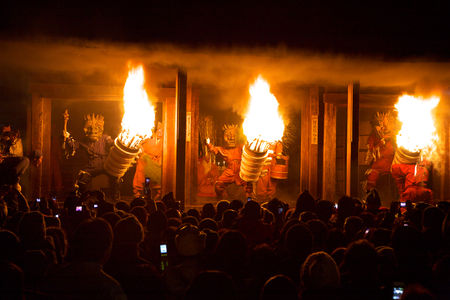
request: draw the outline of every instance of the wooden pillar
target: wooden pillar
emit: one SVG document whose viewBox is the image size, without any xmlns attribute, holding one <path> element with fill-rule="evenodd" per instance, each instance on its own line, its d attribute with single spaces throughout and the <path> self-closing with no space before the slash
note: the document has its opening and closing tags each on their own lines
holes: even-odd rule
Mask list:
<svg viewBox="0 0 450 300">
<path fill-rule="evenodd" d="M 360 87 L 359 82 L 353 82 L 348 85 L 347 117 L 347 140 L 346 173 L 346 195 L 357 197 L 359 194 L 358 163 L 359 141 L 359 93 Z"/>
<path fill-rule="evenodd" d="M 182 207 L 184 208 L 185 197 L 186 161 L 186 119 L 187 97 L 187 74 L 183 71 L 179 70 L 177 73 L 176 84 L 176 95 L 177 117 L 177 133 L 176 156 L 176 185 L 175 196 L 178 201 L 181 201 Z"/>
<path fill-rule="evenodd" d="M 323 154 L 323 179 L 322 198 L 331 201 L 335 201 L 336 193 L 336 105 L 329 103 L 324 103 L 324 131 Z"/>
<path fill-rule="evenodd" d="M 323 127 L 324 123 L 323 112 L 323 92 L 322 88 L 316 87 L 312 87 L 309 91 L 309 98 L 303 107 L 302 112 L 301 130 L 302 134 L 301 147 L 301 173 L 300 186 L 301 191 L 307 190 L 316 198 L 321 197 L 322 191 L 323 148 Z"/>
<path fill-rule="evenodd" d="M 175 174 L 176 166 L 176 130 L 177 116 L 176 97 L 168 97 L 164 99 L 163 106 L 163 122 L 164 130 L 163 145 L 162 168 L 162 196 L 170 192 L 175 192 L 176 180 L 176 172 Z"/>
<path fill-rule="evenodd" d="M 198 150 L 198 138 L 199 104 L 199 99 L 197 94 L 193 91 L 192 87 L 189 87 L 187 97 L 186 129 L 186 157 L 185 161 L 186 165 L 186 181 L 185 193 L 186 197 L 185 205 L 190 205 L 196 193 L 197 179 L 197 172 Z"/>
<path fill-rule="evenodd" d="M 439 199 L 442 201 L 448 200 L 450 197 L 450 121 L 447 117 L 443 122 L 443 125 L 440 137 L 441 142 L 443 147 L 442 156 L 442 160 L 440 166 L 440 184 Z"/>
<path fill-rule="evenodd" d="M 50 162 L 51 154 L 51 100 L 36 94 L 32 94 L 31 139 L 31 144 L 32 150 L 39 150 L 43 156 L 43 160 L 41 166 L 37 168 L 35 167 L 31 167 L 31 196 L 33 200 L 38 197 L 47 196 L 50 191 L 51 185 L 51 167 Z"/>
</svg>

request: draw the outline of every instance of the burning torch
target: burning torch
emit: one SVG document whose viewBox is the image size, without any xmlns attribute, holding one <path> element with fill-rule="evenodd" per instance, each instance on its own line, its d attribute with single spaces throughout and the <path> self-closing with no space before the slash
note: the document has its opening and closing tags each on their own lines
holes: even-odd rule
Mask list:
<svg viewBox="0 0 450 300">
<path fill-rule="evenodd" d="M 428 99 L 406 95 L 402 95 L 395 107 L 398 112 L 398 119 L 401 123 L 401 128 L 397 136 L 397 147 L 392 164 L 392 174 L 397 183 L 397 186 L 402 199 L 409 199 L 406 191 L 409 189 L 415 190 L 419 185 L 425 185 L 428 180 L 428 172 L 425 167 L 427 158 L 431 158 L 439 140 L 432 111 L 436 108 L 440 100 L 438 97 L 432 97 Z"/>
<path fill-rule="evenodd" d="M 124 114 L 122 120 L 122 130 L 114 141 L 114 145 L 111 149 L 104 165 L 105 171 L 110 175 L 117 178 L 121 178 L 131 165 L 139 153 L 140 147 L 143 141 L 151 137 L 154 125 L 155 115 L 154 108 L 149 101 L 148 96 L 144 88 L 144 77 L 143 66 L 138 67 L 130 70 L 124 88 Z"/>
<path fill-rule="evenodd" d="M 278 111 L 278 102 L 275 96 L 271 93 L 269 84 L 260 75 L 252 86 L 251 84 L 249 91 L 251 95 L 249 109 L 243 124 L 243 128 L 247 141 L 243 148 L 239 175 L 246 182 L 248 186 L 252 185 L 255 192 L 255 184 L 263 173 L 263 169 L 268 161 L 269 148 L 272 143 L 281 140 L 284 130 L 284 123 Z"/>
</svg>

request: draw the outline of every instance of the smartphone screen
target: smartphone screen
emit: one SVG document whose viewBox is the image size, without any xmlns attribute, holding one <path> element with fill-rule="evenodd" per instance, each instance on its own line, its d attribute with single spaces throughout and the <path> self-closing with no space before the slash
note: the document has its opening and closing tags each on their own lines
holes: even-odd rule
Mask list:
<svg viewBox="0 0 450 300">
<path fill-rule="evenodd" d="M 148 184 L 150 183 L 150 178 L 146 177 L 148 178 L 145 178 L 145 183 Z"/>
<path fill-rule="evenodd" d="M 402 207 L 406 207 L 406 202 L 400 202 L 400 206 Z"/>
<path fill-rule="evenodd" d="M 338 204 L 336 202 L 334 206 L 335 208 L 336 210 L 338 208 Z"/>
<path fill-rule="evenodd" d="M 249 198 L 248 196 L 247 201 L 251 201 L 252 200 L 250 196 Z"/>
<path fill-rule="evenodd" d="M 392 299 L 394 300 L 401 299 L 401 297 L 403 293 L 404 290 L 403 287 L 398 287 L 394 286 L 393 289 L 393 294 Z"/>
<path fill-rule="evenodd" d="M 82 206 L 76 206 L 76 210 L 74 211 L 78 212 L 81 212 L 82 210 Z"/>
<path fill-rule="evenodd" d="M 98 208 L 98 204 L 94 204 L 93 206 L 94 208 Z"/>
<path fill-rule="evenodd" d="M 55 217 L 58 218 L 59 218 L 59 214 L 56 214 Z"/>
<path fill-rule="evenodd" d="M 279 207 L 278 210 L 278 214 L 282 214 L 283 212 L 283 207 Z"/>
<path fill-rule="evenodd" d="M 41 199 L 40 198 L 36 198 L 36 202 L 39 202 L 37 203 L 41 202 Z"/>
<path fill-rule="evenodd" d="M 160 253 L 163 254 L 167 254 L 167 245 L 165 244 L 161 244 L 160 247 Z"/>
</svg>

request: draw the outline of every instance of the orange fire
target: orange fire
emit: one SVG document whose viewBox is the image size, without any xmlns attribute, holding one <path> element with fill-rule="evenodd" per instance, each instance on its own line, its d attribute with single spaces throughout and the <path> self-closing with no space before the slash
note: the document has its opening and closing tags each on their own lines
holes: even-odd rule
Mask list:
<svg viewBox="0 0 450 300">
<path fill-rule="evenodd" d="M 266 151 L 269 146 L 269 143 L 272 143 L 281 140 L 284 132 L 284 123 L 278 111 L 279 104 L 275 96 L 270 91 L 270 87 L 267 81 L 260 76 L 259 76 L 253 84 L 249 87 L 250 99 L 249 109 L 248 111 L 243 124 L 243 128 L 250 150 L 261 152 Z"/>
<path fill-rule="evenodd" d="M 124 102 L 124 113 L 121 124 L 122 130 L 118 138 L 123 145 L 131 149 L 137 149 L 143 140 L 151 137 L 155 119 L 155 112 L 152 103 L 149 101 L 148 96 L 144 88 L 144 73 L 142 65 L 137 67 L 130 69 L 124 88 L 124 94 L 123 98 Z"/>
<path fill-rule="evenodd" d="M 433 116 L 433 111 L 439 103 L 440 98 L 435 96 L 425 99 L 422 97 L 416 97 L 408 95 L 402 95 L 395 106 L 398 112 L 398 119 L 402 124 L 401 128 L 397 136 L 397 145 L 411 152 L 422 152 L 422 155 L 428 155 L 433 152 L 439 139 L 437 133 Z"/>
</svg>

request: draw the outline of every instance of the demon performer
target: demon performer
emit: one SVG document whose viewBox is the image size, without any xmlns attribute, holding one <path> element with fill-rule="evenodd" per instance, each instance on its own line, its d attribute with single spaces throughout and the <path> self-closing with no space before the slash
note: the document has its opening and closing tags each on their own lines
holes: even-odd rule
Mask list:
<svg viewBox="0 0 450 300">
<path fill-rule="evenodd" d="M 216 194 L 218 198 L 222 198 L 226 187 L 230 184 L 234 183 L 239 186 L 245 185 L 245 182 L 240 178 L 239 174 L 242 151 L 242 145 L 237 145 L 236 142 L 237 131 L 238 129 L 237 125 L 224 125 L 223 129 L 224 131 L 224 135 L 225 147 L 214 146 L 210 142 L 209 138 L 207 138 L 206 142 L 209 150 L 217 155 L 218 153 L 224 157 L 226 168 L 222 174 L 219 177 L 215 184 L 215 188 Z"/>
<path fill-rule="evenodd" d="M 19 191 L 22 189 L 19 183 L 21 175 L 25 172 L 29 165 L 29 159 L 23 155 L 23 149 L 19 131 L 15 130 L 12 130 L 10 125 L 5 125 L 1 127 L 0 138 L 0 184 L 3 185 L 3 184 L 13 186 Z"/>
<path fill-rule="evenodd" d="M 366 158 L 366 163 L 370 166 L 366 173 L 366 187 L 365 185 L 366 192 L 368 192 L 376 187 L 377 181 L 381 174 L 382 175 L 391 172 L 391 167 L 395 151 L 395 143 L 393 135 L 393 128 L 395 121 L 390 112 L 384 113 L 377 112 L 373 129 L 368 139 L 367 144 L 368 150 Z"/>
<path fill-rule="evenodd" d="M 135 197 L 143 196 L 150 191 L 147 188 L 151 189 L 153 199 L 160 199 L 161 185 L 162 159 L 162 142 L 163 132 L 162 123 L 158 122 L 157 128 L 150 139 L 145 140 L 141 147 L 141 153 L 137 161 L 136 170 L 133 181 L 133 192 Z M 148 183 L 144 182 L 149 179 Z"/>
<path fill-rule="evenodd" d="M 84 137 L 82 141 L 75 140 L 67 130 L 67 122 L 69 118 L 69 115 L 66 109 L 64 116 L 65 121 L 63 133 L 64 140 L 63 147 L 64 153 L 66 158 L 76 155 L 81 162 L 82 166 L 77 176 L 75 184 L 75 188 L 81 192 L 85 191 L 90 183 L 92 178 L 101 174 L 105 174 L 103 166 L 113 142 L 112 138 L 110 136 L 103 133 L 104 127 L 104 117 L 101 115 L 89 114 L 84 117 Z"/>
</svg>

